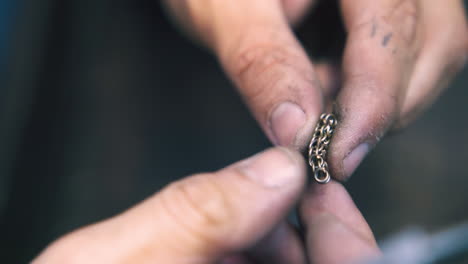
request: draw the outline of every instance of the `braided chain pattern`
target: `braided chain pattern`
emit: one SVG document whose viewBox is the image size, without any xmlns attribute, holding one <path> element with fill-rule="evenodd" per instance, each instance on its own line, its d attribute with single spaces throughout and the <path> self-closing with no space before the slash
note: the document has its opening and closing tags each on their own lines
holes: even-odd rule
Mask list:
<svg viewBox="0 0 468 264">
<path fill-rule="evenodd" d="M 327 151 L 333 134 L 336 126 L 338 122 L 333 114 L 322 114 L 318 123 L 315 129 L 313 136 L 309 145 L 308 158 L 309 164 L 312 168 L 315 180 L 319 183 L 325 184 L 329 182 L 331 178 L 328 169 L 328 165 L 326 161 Z"/>
</svg>

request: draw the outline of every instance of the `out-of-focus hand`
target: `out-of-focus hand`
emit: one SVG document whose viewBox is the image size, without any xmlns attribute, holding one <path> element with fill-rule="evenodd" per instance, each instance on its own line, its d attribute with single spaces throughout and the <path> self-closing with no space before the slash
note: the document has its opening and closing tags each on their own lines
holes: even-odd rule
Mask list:
<svg viewBox="0 0 468 264">
<path fill-rule="evenodd" d="M 305 246 L 295 231 L 287 227 L 272 229 L 283 220 L 301 195 L 305 182 L 305 163 L 299 153 L 282 148 L 268 150 L 217 172 L 196 175 L 172 184 L 153 196 L 118 216 L 78 230 L 61 238 L 48 247 L 33 263 L 147 263 L 194 264 L 219 263 L 306 263 L 307 256 L 315 263 L 340 263 L 362 259 L 379 254 L 371 231 L 343 188 L 340 184 L 333 182 L 324 186 L 315 186 L 303 201 L 301 208 L 301 215 L 306 229 Z"/>
<path fill-rule="evenodd" d="M 169 9 L 185 30 L 203 42 L 216 54 L 229 77 L 233 80 L 251 111 L 267 135 L 274 144 L 302 149 L 306 146 L 319 115 L 336 100 L 335 111 L 339 115 L 340 123 L 330 147 L 329 156 L 332 174 L 337 179 L 342 180 L 349 177 L 368 152 L 389 130 L 403 127 L 430 105 L 465 62 L 468 48 L 468 33 L 462 0 L 340 0 L 341 12 L 348 35 L 343 59 L 338 71 L 327 65 L 313 65 L 291 30 L 290 24 L 299 21 L 317 1 L 309 0 L 165 0 Z M 337 92 L 334 82 L 342 80 Z M 342 72 L 340 78 L 335 77 L 336 72 Z"/>
</svg>

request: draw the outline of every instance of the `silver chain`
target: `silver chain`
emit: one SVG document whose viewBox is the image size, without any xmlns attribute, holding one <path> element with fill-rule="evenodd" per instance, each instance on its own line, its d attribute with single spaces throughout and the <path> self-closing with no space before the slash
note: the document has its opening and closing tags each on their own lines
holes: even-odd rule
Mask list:
<svg viewBox="0 0 468 264">
<path fill-rule="evenodd" d="M 315 129 L 313 136 L 309 145 L 308 158 L 309 164 L 312 168 L 313 175 L 315 180 L 319 183 L 323 183 L 324 184 L 329 182 L 331 178 L 328 169 L 328 165 L 326 161 L 327 151 L 336 126 L 338 122 L 333 114 L 322 114 L 318 123 Z"/>
</svg>

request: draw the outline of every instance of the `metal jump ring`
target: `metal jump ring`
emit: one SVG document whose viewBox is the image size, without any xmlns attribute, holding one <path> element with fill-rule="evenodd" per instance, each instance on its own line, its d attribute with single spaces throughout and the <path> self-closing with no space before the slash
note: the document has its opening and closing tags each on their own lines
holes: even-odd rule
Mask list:
<svg viewBox="0 0 468 264">
<path fill-rule="evenodd" d="M 319 183 L 324 184 L 328 183 L 331 179 L 329 172 L 323 168 L 322 168 L 315 170 L 314 175 L 314 179 Z"/>
</svg>

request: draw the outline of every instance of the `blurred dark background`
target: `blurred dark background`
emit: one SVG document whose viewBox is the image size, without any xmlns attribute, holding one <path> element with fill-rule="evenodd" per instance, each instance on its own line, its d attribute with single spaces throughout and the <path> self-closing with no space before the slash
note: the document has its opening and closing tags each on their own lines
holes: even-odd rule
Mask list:
<svg viewBox="0 0 468 264">
<path fill-rule="evenodd" d="M 140 201 L 171 181 L 195 172 L 215 170 L 268 147 L 269 143 L 242 103 L 231 83 L 226 79 L 215 58 L 180 35 L 165 17 L 158 1 L 152 0 L 32 0 L 12 1 L 14 7 L 4 0 L 0 4 L 0 42 L 0 221 L 0 263 L 23 263 L 29 260 L 55 238 L 73 229 L 113 215 Z M 468 115 L 467 95 L 468 71 L 464 70 L 430 110 L 403 132 L 385 139 L 367 159 L 347 185 L 351 193 L 379 239 L 410 225 L 419 225 L 430 230 L 437 230 L 468 219 L 468 168 Z M 298 34 L 310 50 L 320 54 L 331 54 L 342 45 L 343 36 L 337 31 L 325 34 L 318 44 L 311 36 L 331 29 L 316 25 L 312 17 L 298 29 Z M 319 9 L 321 14 L 334 11 L 327 3 Z M 332 24 L 339 25 L 339 20 L 331 19 Z"/>
</svg>

